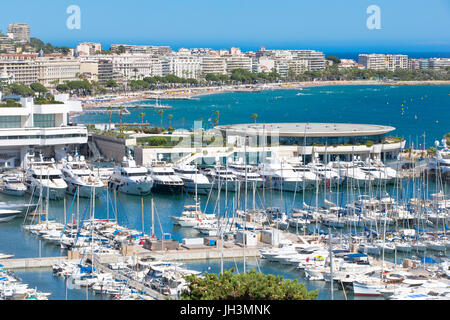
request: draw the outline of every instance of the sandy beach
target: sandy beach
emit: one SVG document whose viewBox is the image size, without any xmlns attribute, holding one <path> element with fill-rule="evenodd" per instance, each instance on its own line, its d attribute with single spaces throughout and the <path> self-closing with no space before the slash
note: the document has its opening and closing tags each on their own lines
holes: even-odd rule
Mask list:
<svg viewBox="0 0 450 320">
<path fill-rule="evenodd" d="M 356 80 L 352 81 L 316 81 L 296 82 L 282 83 L 260 84 L 235 85 L 193 88 L 176 88 L 172 89 L 148 91 L 118 95 L 113 99 L 102 101 L 92 101 L 83 103 L 83 108 L 88 108 L 103 107 L 107 105 L 118 105 L 131 102 L 146 100 L 173 100 L 186 99 L 186 100 L 198 98 L 207 95 L 231 92 L 256 92 L 264 90 L 279 90 L 283 89 L 298 90 L 305 87 L 332 86 L 343 85 L 450 85 L 450 81 L 391 81 L 369 80 Z"/>
</svg>

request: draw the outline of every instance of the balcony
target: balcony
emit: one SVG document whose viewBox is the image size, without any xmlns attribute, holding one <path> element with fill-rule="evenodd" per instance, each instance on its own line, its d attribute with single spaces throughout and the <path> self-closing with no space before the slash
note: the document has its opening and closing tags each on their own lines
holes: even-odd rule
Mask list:
<svg viewBox="0 0 450 320">
<path fill-rule="evenodd" d="M 48 146 L 72 144 L 80 144 L 87 143 L 88 135 L 86 127 L 82 126 L 62 126 L 64 127 L 44 128 L 10 128 L 0 129 L 0 146 L 5 147 L 42 146 Z"/>
</svg>

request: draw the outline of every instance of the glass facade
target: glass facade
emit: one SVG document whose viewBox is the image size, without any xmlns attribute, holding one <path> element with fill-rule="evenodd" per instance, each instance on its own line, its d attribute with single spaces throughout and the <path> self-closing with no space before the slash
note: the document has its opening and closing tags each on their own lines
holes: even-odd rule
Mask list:
<svg viewBox="0 0 450 320">
<path fill-rule="evenodd" d="M 326 146 L 352 145 L 365 144 L 368 142 L 381 143 L 384 135 L 370 135 L 366 136 L 347 136 L 325 137 L 306 137 L 306 142 L 304 137 L 279 137 L 280 145 L 291 145 L 304 146 L 302 145 L 311 146 Z"/>
<path fill-rule="evenodd" d="M 19 116 L 0 116 L 0 128 L 20 128 L 21 126 L 21 117 Z"/>
<path fill-rule="evenodd" d="M 55 114 L 34 114 L 34 127 L 46 128 L 49 127 L 55 127 Z"/>
</svg>

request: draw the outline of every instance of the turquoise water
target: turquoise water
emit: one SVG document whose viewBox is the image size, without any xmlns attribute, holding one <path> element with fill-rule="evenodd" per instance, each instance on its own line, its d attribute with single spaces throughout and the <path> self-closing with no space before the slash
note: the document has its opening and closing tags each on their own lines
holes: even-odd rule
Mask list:
<svg viewBox="0 0 450 320">
<path fill-rule="evenodd" d="M 202 97 L 198 100 L 184 101 L 167 101 L 163 103 L 172 105 L 173 109 L 165 111 L 165 125 L 168 125 L 166 115 L 173 114 L 173 127 L 181 127 L 181 117 L 185 118 L 186 129 L 193 121 L 201 117 L 205 119 L 214 118 L 216 109 L 220 112 L 220 124 L 251 122 L 251 113 L 258 113 L 258 122 L 346 122 L 391 125 L 398 129 L 392 134 L 422 143 L 423 139 L 420 135 L 425 131 L 427 147 L 450 130 L 449 104 L 450 106 L 450 86 L 333 86 L 308 88 L 302 91 L 294 90 L 282 90 L 251 93 L 229 93 Z M 117 218 L 120 224 L 150 233 L 152 223 L 151 218 L 150 204 L 153 197 L 156 209 L 155 220 L 155 229 L 158 237 L 163 233 L 170 233 L 173 239 L 180 240 L 186 237 L 199 237 L 194 229 L 174 227 L 169 216 L 180 214 L 184 205 L 192 202 L 192 195 L 181 194 L 175 195 L 154 194 L 144 197 L 144 222 L 142 223 L 141 197 L 118 194 L 117 200 L 118 214 Z M 0 223 L 0 252 L 14 254 L 16 258 L 60 256 L 65 254 L 64 250 L 40 240 L 22 229 L 22 219 L 16 219 L 7 223 Z M 280 275 L 288 279 L 297 279 L 305 284 L 309 290 L 319 290 L 319 299 L 330 299 L 330 287 L 322 281 L 306 281 L 302 274 L 293 268 L 249 257 L 247 261 L 247 269 L 253 267 L 264 272 Z M 40 270 L 19 270 L 15 273 L 32 287 L 36 287 L 41 291 L 53 293 L 50 299 L 64 300 L 66 296 L 65 281 L 53 277 L 49 268 Z M 288 211 L 293 207 L 299 207 L 303 201 L 315 205 L 315 191 L 308 191 L 294 195 L 290 193 L 284 193 L 283 197 L 277 192 L 263 194 L 260 188 L 255 195 L 255 207 L 266 207 L 280 207 Z M 114 218 L 112 202 L 110 196 L 109 207 L 105 192 L 96 201 L 96 218 Z M 344 204 L 349 199 L 364 191 L 333 190 L 325 195 L 328 200 Z M 201 271 L 220 272 L 220 260 L 207 261 L 186 262 L 186 266 Z M 50 201 L 49 217 L 64 222 L 64 201 Z M 200 195 L 202 206 L 206 212 L 213 213 L 216 205 L 217 192 L 213 192 L 209 201 L 207 196 Z M 222 192 L 220 208 L 228 208 L 229 215 L 236 207 L 235 193 L 229 193 L 228 200 Z M 68 288 L 67 293 L 68 299 L 81 300 L 87 299 L 85 290 Z M 88 114 L 80 117 L 80 122 L 108 122 L 108 116 Z M 225 260 L 225 269 L 234 268 L 243 271 L 243 259 Z M 159 116 L 153 109 L 145 109 L 147 122 L 159 124 Z M 0 194 L 0 201 L 29 203 L 28 197 L 17 198 Z M 125 122 L 133 122 L 140 121 L 137 115 L 143 110 L 133 110 L 131 115 L 123 117 Z M 87 217 L 86 208 L 88 204 L 88 199 L 80 199 L 80 217 Z M 405 181 L 402 196 L 412 195 L 412 181 Z M 72 196 L 66 195 L 66 211 L 69 216 Z M 246 201 L 248 207 L 254 206 L 251 190 Z M 345 299 L 343 291 L 335 291 L 335 299 Z M 437 192 L 431 182 L 427 193 Z M 89 291 L 88 299 L 101 299 Z M 322 191 L 319 196 L 319 206 L 323 203 L 324 195 Z M 244 206 L 244 198 L 241 194 L 240 207 Z M 394 195 L 392 187 L 388 187 L 387 191 Z M 118 121 L 118 116 L 113 114 L 113 121 Z M 375 189 L 375 196 L 383 191 Z M 351 294 L 347 293 L 349 299 L 354 299 Z M 393 261 L 393 257 L 388 255 L 387 259 Z M 77 212 L 74 205 L 71 213 Z M 404 106 L 403 116 L 401 108 L 402 102 Z M 446 194 L 450 193 L 447 185 Z"/>
<path fill-rule="evenodd" d="M 450 131 L 450 89 L 449 85 L 428 86 L 420 85 L 416 86 L 362 85 L 310 87 L 303 90 L 273 90 L 250 93 L 228 93 L 203 96 L 196 100 L 164 100 L 160 104 L 171 105 L 173 109 L 164 110 L 163 122 L 165 127 L 169 126 L 167 115 L 173 114 L 172 124 L 174 128 L 182 128 L 182 118 L 185 118 L 185 129 L 192 128 L 195 120 L 202 118 L 206 121 L 204 127 L 211 127 L 216 111 L 220 113 L 219 124 L 248 123 L 253 122 L 250 116 L 254 113 L 258 114 L 257 122 L 324 122 L 376 124 L 393 126 L 397 129 L 392 134 L 407 139 L 408 143 L 413 142 L 416 146 L 423 143 L 422 133 L 426 133 L 426 147 L 434 144 L 435 139 L 441 139 L 444 134 Z M 138 116 L 142 111 L 146 114 L 144 121 L 160 127 L 160 117 L 154 109 L 146 108 L 130 109 L 131 115 L 123 115 L 123 122 L 142 122 Z M 79 117 L 78 122 L 83 123 L 108 123 L 108 114 L 86 114 Z M 112 122 L 119 122 L 119 114 L 112 114 Z"/>
</svg>

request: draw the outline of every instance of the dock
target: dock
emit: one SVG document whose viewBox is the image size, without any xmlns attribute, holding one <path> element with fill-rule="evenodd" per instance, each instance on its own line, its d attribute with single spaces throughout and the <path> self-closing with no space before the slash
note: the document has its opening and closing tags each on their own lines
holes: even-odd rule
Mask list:
<svg viewBox="0 0 450 320">
<path fill-rule="evenodd" d="M 68 256 L 63 257 L 44 257 L 32 258 L 10 259 L 4 259 L 0 260 L 0 264 L 6 269 L 18 269 L 39 268 L 51 268 L 55 264 L 62 263 L 60 262 L 68 261 Z"/>
</svg>

